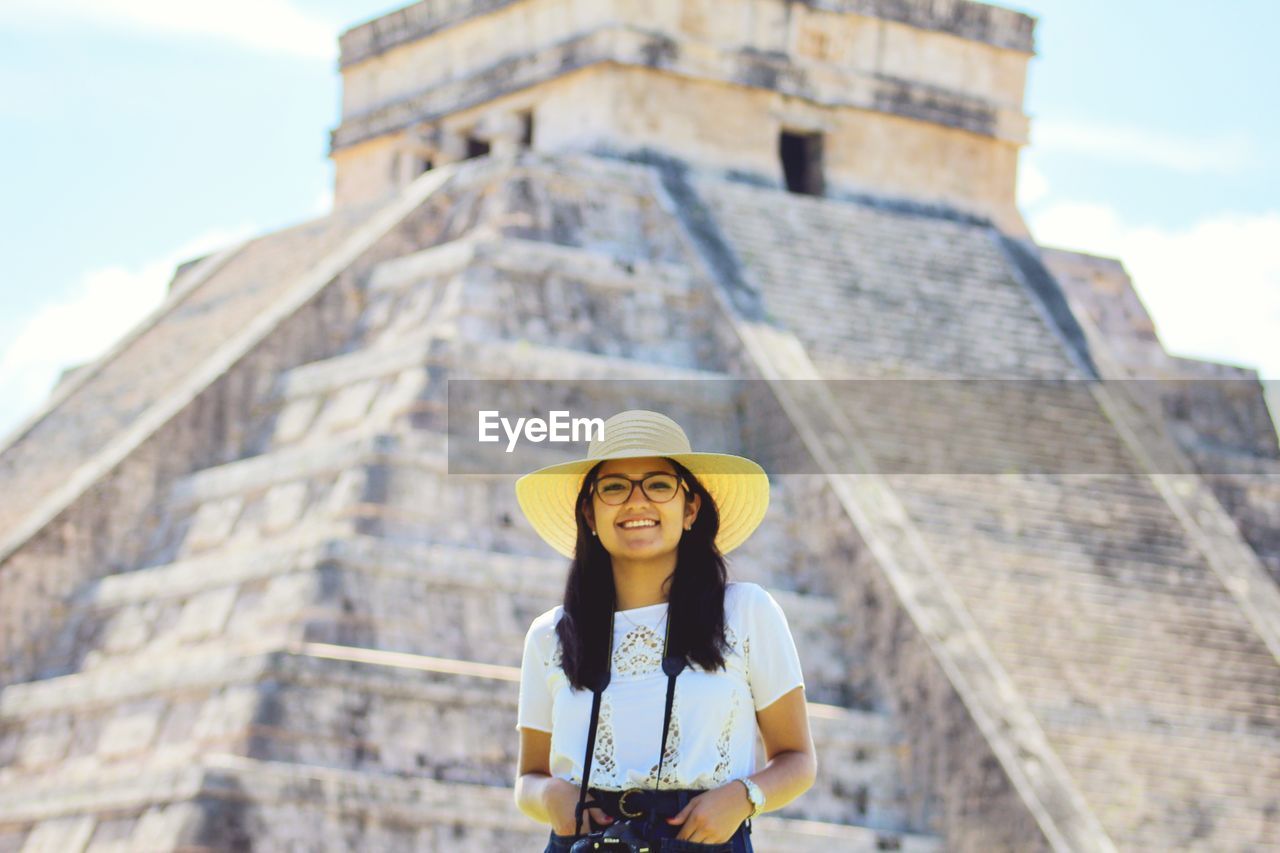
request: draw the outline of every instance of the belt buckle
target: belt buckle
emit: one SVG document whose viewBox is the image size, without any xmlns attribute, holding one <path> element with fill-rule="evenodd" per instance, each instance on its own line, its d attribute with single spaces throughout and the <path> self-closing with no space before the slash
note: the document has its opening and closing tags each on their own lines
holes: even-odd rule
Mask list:
<svg viewBox="0 0 1280 853">
<path fill-rule="evenodd" d="M 643 811 L 629 812 L 625 804 L 627 797 L 632 794 L 640 793 L 641 789 L 632 788 L 624 791 L 619 798 L 617 805 L 620 812 L 627 818 L 636 818 L 643 815 Z"/>
</svg>

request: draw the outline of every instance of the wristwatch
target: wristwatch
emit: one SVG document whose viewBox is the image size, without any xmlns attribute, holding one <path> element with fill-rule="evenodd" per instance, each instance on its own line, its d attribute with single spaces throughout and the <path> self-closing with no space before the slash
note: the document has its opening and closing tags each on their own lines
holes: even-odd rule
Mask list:
<svg viewBox="0 0 1280 853">
<path fill-rule="evenodd" d="M 747 790 L 748 798 L 753 807 L 753 811 L 747 818 L 752 819 L 763 811 L 765 803 L 765 797 L 763 792 L 755 782 L 746 777 L 738 779 L 743 783 Z"/>
</svg>

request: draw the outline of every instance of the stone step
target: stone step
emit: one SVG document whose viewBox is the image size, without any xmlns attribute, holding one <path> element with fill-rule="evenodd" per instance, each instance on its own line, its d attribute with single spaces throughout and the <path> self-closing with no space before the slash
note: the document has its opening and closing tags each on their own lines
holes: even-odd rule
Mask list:
<svg viewBox="0 0 1280 853">
<path fill-rule="evenodd" d="M 290 849 L 322 845 L 339 834 L 357 849 L 396 851 L 451 849 L 465 843 L 500 849 L 541 849 L 550 831 L 517 811 L 510 786 L 467 784 L 254 759 L 231 754 L 213 753 L 182 769 L 137 774 L 108 782 L 85 782 L 44 800 L 27 795 L 0 802 L 0 822 L 24 823 L 50 838 L 58 835 L 41 827 L 68 816 L 83 815 L 89 825 L 80 830 L 87 840 L 99 825 L 114 821 L 110 834 L 128 843 L 119 849 L 169 849 L 180 841 L 184 850 L 207 850 L 238 833 Z M 753 821 L 753 842 L 758 849 L 790 853 L 893 850 L 928 853 L 941 849 L 938 838 L 856 825 L 789 819 L 772 812 Z M 167 821 L 160 819 L 168 802 L 198 800 L 198 808 L 222 814 L 222 837 L 196 837 L 198 812 L 170 813 Z"/>
<path fill-rule="evenodd" d="M 447 366 L 465 369 L 465 373 L 450 378 L 582 380 L 646 380 L 699 383 L 699 398 L 711 405 L 727 405 L 731 394 L 736 392 L 737 378 L 725 372 L 651 362 L 639 359 L 594 353 L 572 348 L 533 343 L 523 340 L 492 340 L 474 341 L 462 339 L 450 349 Z M 718 388 L 723 388 L 723 394 L 717 394 Z"/>
<path fill-rule="evenodd" d="M 1219 814 L 1257 812 L 1257 803 L 1267 798 L 1274 789 L 1280 766 L 1275 750 L 1265 755 L 1226 745 L 1216 764 L 1206 757 L 1177 750 L 1166 751 L 1166 744 L 1111 736 L 1083 737 L 1074 732 L 1064 735 L 1054 732 L 1051 736 L 1059 743 L 1064 760 L 1075 769 L 1086 791 L 1099 794 L 1110 788 L 1140 785 L 1148 802 L 1163 804 L 1165 813 L 1171 816 L 1193 810 L 1196 802 L 1212 802 Z M 1098 767 L 1099 758 L 1116 749 L 1124 749 L 1133 756 L 1120 772 L 1113 765 L 1110 776 Z M 1223 757 L 1239 763 L 1239 773 L 1223 773 Z"/>
<path fill-rule="evenodd" d="M 1231 720 L 1232 726 L 1222 726 L 1223 720 L 1210 714 L 1195 714 L 1183 708 L 1169 716 L 1155 713 L 1146 704 L 1124 703 L 1118 700 L 1108 705 L 1086 705 L 1071 697 L 1064 701 L 1034 701 L 1030 703 L 1045 726 L 1062 738 L 1104 739 L 1118 735 L 1139 737 L 1157 746 L 1168 744 L 1206 757 L 1218 754 L 1225 748 L 1229 750 L 1257 750 L 1265 754 L 1278 754 L 1276 741 L 1271 731 L 1246 728 L 1246 724 Z"/>
<path fill-rule="evenodd" d="M 1180 557 L 1157 559 L 1147 558 L 1140 547 L 1103 553 L 1098 543 L 1088 540 L 1086 531 L 1073 545 L 1056 543 L 1050 544 L 1030 538 L 1019 540 L 1004 540 L 982 531 L 965 531 L 960 524 L 949 526 L 926 522 L 919 526 L 937 549 L 950 553 L 967 553 L 954 544 L 957 530 L 968 534 L 969 540 L 995 559 L 1016 566 L 1025 563 L 1033 567 L 1059 566 L 1073 574 L 1107 579 L 1107 571 L 1113 572 L 1115 579 L 1121 577 L 1121 570 L 1128 571 L 1124 578 L 1140 580 L 1151 585 L 1152 591 L 1189 592 L 1199 596 L 1212 589 L 1214 582 L 1189 588 L 1188 579 L 1200 581 L 1210 576 L 1205 572 L 1203 557 L 1190 550 Z M 943 535 L 944 530 L 953 532 L 950 541 Z"/>
<path fill-rule="evenodd" d="M 1177 655 L 1148 655 L 1139 651 L 1141 644 L 1100 642 L 1088 637 L 1079 640 L 1079 650 L 1060 658 L 1039 646 L 1030 629 L 1023 635 L 992 635 L 989 645 L 1007 665 L 1023 675 L 1042 668 L 1050 682 L 1059 681 L 1067 672 L 1081 683 L 1072 686 L 1079 694 L 1081 700 L 1102 701 L 1110 687 L 1118 694 L 1170 698 L 1170 691 L 1175 691 L 1179 702 L 1198 697 L 1216 707 L 1226 707 L 1233 702 L 1256 703 L 1280 679 L 1275 671 L 1262 667 L 1214 667 L 1210 661 L 1178 663 Z M 1053 643 L 1058 647 L 1070 641 L 1055 634 Z M 1279 701 L 1262 705 L 1280 708 Z"/>
<path fill-rule="evenodd" d="M 1111 560 L 1101 565 L 1096 560 L 1082 559 L 1078 552 L 1031 549 L 1021 545 L 1011 546 L 980 537 L 970 540 L 968 549 L 961 551 L 938 535 L 931 535 L 928 540 L 942 558 L 957 569 L 956 575 L 971 575 L 976 583 L 984 576 L 1041 588 L 1062 584 L 1066 589 L 1121 599 L 1126 596 L 1153 597 L 1186 605 L 1193 612 L 1210 616 L 1239 612 L 1223 590 L 1221 581 L 1209 572 L 1201 560 L 1176 563 L 1154 562 L 1131 558 Z M 974 553 L 982 553 L 982 560 L 975 560 Z M 991 571 L 986 567 L 997 567 L 1001 573 Z"/>
<path fill-rule="evenodd" d="M 1040 516 L 1014 509 L 971 504 L 962 508 L 921 501 L 908 497 L 907 502 L 914 515 L 920 518 L 922 527 L 938 525 L 972 531 L 976 535 L 983 535 L 995 541 L 1046 547 L 1068 551 L 1079 550 L 1082 539 L 1098 550 L 1121 551 L 1132 550 L 1159 560 L 1178 563 L 1195 553 L 1171 514 L 1151 518 L 1141 525 L 1122 518 L 1110 524 L 1099 518 L 1071 517 L 1061 512 L 1055 516 Z"/>
<path fill-rule="evenodd" d="M 402 423 L 416 429 L 446 430 L 446 379 L 577 381 L 604 380 L 645 380 L 644 392 L 651 405 L 679 405 L 699 411 L 705 420 L 723 416 L 732 406 L 741 386 L 727 373 L 639 359 L 596 354 L 573 348 L 500 338 L 478 340 L 448 336 L 437 327 L 429 324 L 390 344 L 368 347 L 301 366 L 278 377 L 271 405 L 278 407 L 263 455 L 289 445 L 326 443 L 338 436 L 358 437 L 376 431 L 398 431 Z M 630 391 L 623 382 L 615 388 L 622 402 Z M 594 389 L 598 396 L 612 390 L 603 384 Z"/>
<path fill-rule="evenodd" d="M 972 496 L 977 492 L 984 497 L 979 507 L 993 511 L 1015 512 L 1019 518 L 1060 517 L 1079 518 L 1100 523 L 1146 527 L 1147 523 L 1166 524 L 1170 518 L 1169 507 L 1151 487 L 1146 475 L 1124 476 L 1085 474 L 1061 476 L 1054 480 L 1035 479 L 1025 476 L 955 474 L 944 476 L 889 475 L 889 479 L 907 501 L 915 497 L 962 509 L 967 507 L 973 509 Z"/>
<path fill-rule="evenodd" d="M 69 614 L 67 627 L 46 667 L 46 677 L 88 670 L 136 656 L 161 655 L 221 636 L 234 640 L 260 633 L 471 659 L 476 661 L 517 665 L 528 623 L 562 597 L 565 567 L 563 558 L 535 557 L 434 543 L 394 541 L 354 534 L 335 521 L 325 525 L 317 521 L 258 548 L 234 540 L 198 556 L 105 578 L 81 591 Z M 806 656 L 806 675 L 810 697 L 847 704 L 845 656 L 835 629 L 842 617 L 831 600 L 817 595 L 771 590 L 786 612 Z"/>
<path fill-rule="evenodd" d="M 279 401 L 289 402 L 306 397 L 327 395 L 364 381 L 392 376 L 409 369 L 421 367 L 430 363 L 442 338 L 432 329 L 421 330 L 413 337 L 400 340 L 393 346 L 363 348 L 307 363 L 278 374 L 272 394 Z"/>
<path fill-rule="evenodd" d="M 377 459 L 378 455 L 391 450 L 401 441 L 397 438 L 373 427 L 360 433 L 325 442 L 285 448 L 203 469 L 177 481 L 171 489 L 166 505 L 175 513 L 198 505 L 263 491 L 280 484 L 318 478 L 322 475 L 334 476 L 357 465 Z"/>
<path fill-rule="evenodd" d="M 83 586 L 68 602 L 64 620 L 37 671 L 37 680 L 94 670 L 102 665 L 155 655 L 167 656 L 176 650 L 221 638 L 239 641 L 261 633 L 283 638 L 295 629 L 286 615 L 306 602 L 298 597 L 308 587 L 305 571 L 328 560 L 333 544 L 352 534 L 348 524 L 318 519 L 299 525 L 273 539 L 248 543 L 231 540 L 200 555 L 104 577 Z"/>
<path fill-rule="evenodd" d="M 900 410 L 897 414 L 881 409 L 877 399 L 858 400 L 859 411 L 849 419 L 879 471 L 892 475 L 995 475 L 1013 471 L 1032 473 L 1138 473 L 1117 437 L 1107 432 L 1110 426 L 1094 417 L 1072 418 L 1071 413 L 1050 409 L 1042 414 L 1053 421 L 1038 428 L 1030 423 L 1018 423 L 1019 432 L 1010 433 L 1009 420 L 1013 413 L 974 410 L 961 413 L 943 410 L 941 403 Z"/>
<path fill-rule="evenodd" d="M 1280 710 L 1280 701 L 1266 701 L 1267 690 L 1278 681 L 1276 674 L 1261 669 L 1220 672 L 1209 666 L 1176 665 L 1172 656 L 1167 658 L 1145 657 L 1107 648 L 1083 650 L 1068 660 L 1055 658 L 1045 652 L 1025 648 L 1025 643 L 1016 638 L 993 638 L 990 645 L 1005 664 L 1026 679 L 1032 673 L 1039 672 L 1049 688 L 1060 686 L 1064 671 L 1082 683 L 1071 688 L 1080 691 L 1087 685 L 1091 692 L 1078 695 L 1081 700 L 1099 702 L 1112 690 L 1115 697 L 1141 695 L 1150 699 L 1165 699 L 1185 705 L 1198 698 L 1210 707 L 1239 709 L 1247 705 Z M 1085 678 L 1092 671 L 1093 677 Z"/>
<path fill-rule="evenodd" d="M 940 543 L 938 549 L 949 568 L 948 575 L 979 594 L 997 594 L 1003 589 L 1029 595 L 1052 593 L 1069 595 L 1083 603 L 1140 605 L 1145 604 L 1177 608 L 1191 624 L 1207 628 L 1237 621 L 1239 612 L 1226 597 L 1219 583 L 1201 566 L 1192 565 L 1177 567 L 1128 562 L 1116 562 L 1101 566 L 1064 555 L 1008 553 L 989 547 L 989 543 L 977 540 L 963 558 Z"/>
<path fill-rule="evenodd" d="M 477 339 L 449 336 L 429 327 L 398 341 L 391 347 L 368 347 L 299 366 L 284 373 L 276 381 L 274 396 L 282 401 L 333 393 L 366 380 L 391 377 L 405 370 L 422 367 L 464 370 L 460 378 L 498 378 L 698 380 L 702 382 L 720 382 L 734 378 L 720 371 L 613 355 L 510 338 Z"/>
<path fill-rule="evenodd" d="M 935 509 L 928 512 L 913 512 L 913 518 L 920 530 L 955 533 L 964 532 L 981 542 L 1008 546 L 1034 552 L 1071 555 L 1086 550 L 1098 554 L 1097 559 L 1110 559 L 1119 555 L 1137 562 L 1147 562 L 1161 566 L 1194 564 L 1200 559 L 1189 542 L 1179 532 L 1172 517 L 1165 518 L 1162 535 L 1153 535 L 1150 529 L 1127 528 L 1121 523 L 1111 528 L 1082 522 L 1069 528 L 1060 521 L 1051 525 L 1037 525 L 1025 519 L 1017 533 L 985 529 L 972 511 Z"/>
<path fill-rule="evenodd" d="M 1239 725 L 1249 725 L 1274 730 L 1280 728 L 1280 695 L 1274 692 L 1275 676 L 1251 689 L 1246 686 L 1236 690 L 1218 689 L 1220 685 L 1209 678 L 1211 671 L 1206 668 L 1195 670 L 1189 668 L 1181 673 L 1151 675 L 1159 671 L 1157 662 L 1125 659 L 1123 669 L 1120 660 L 1114 660 L 1114 673 L 1104 680 L 1102 675 L 1094 673 L 1096 680 L 1088 682 L 1092 695 L 1077 697 L 1083 700 L 1101 702 L 1104 695 L 1114 702 L 1129 700 L 1141 702 L 1142 707 L 1175 719 L 1184 714 L 1193 715 L 1196 708 L 1216 711 L 1215 719 L 1222 723 L 1237 721 Z M 1024 651 L 1017 642 L 991 641 L 992 649 L 1019 679 L 1028 683 L 1024 690 L 1030 692 L 1032 683 L 1038 685 L 1047 696 L 1078 698 L 1070 691 L 1062 688 L 1062 672 L 1043 657 Z M 1090 667 L 1082 664 L 1071 671 L 1083 680 L 1090 672 Z M 1191 685 L 1208 683 L 1202 692 L 1192 692 Z M 1115 681 L 1122 674 L 1123 680 Z"/>
<path fill-rule="evenodd" d="M 1258 802 L 1250 799 L 1273 789 L 1275 776 L 1280 765 L 1280 753 L 1273 745 L 1263 752 L 1255 742 L 1231 744 L 1226 736 L 1215 738 L 1212 743 L 1218 751 L 1197 744 L 1205 744 L 1203 736 L 1198 740 L 1191 735 L 1176 739 L 1165 737 L 1153 738 L 1146 732 L 1100 732 L 1093 736 L 1076 730 L 1060 731 L 1051 728 L 1049 736 L 1062 745 L 1064 761 L 1082 761 L 1103 748 L 1121 746 L 1134 755 L 1126 766 L 1141 773 L 1144 787 L 1153 795 L 1200 793 L 1227 802 Z M 1235 769 L 1228 767 L 1222 759 L 1224 752 L 1236 759 Z M 1093 743 L 1092 749 L 1083 748 L 1086 743 Z"/>
<path fill-rule="evenodd" d="M 709 367 L 717 355 L 708 337 L 695 333 L 705 325 L 706 294 L 693 286 L 691 274 L 680 264 L 619 257 L 615 254 L 486 232 L 382 263 L 367 282 L 368 303 L 357 325 L 363 347 L 380 349 L 431 330 L 443 337 L 477 340 L 524 340 L 535 345 L 553 345 L 596 354 L 624 357 L 650 364 Z M 600 329 L 616 329 L 616 335 L 602 335 Z"/>
<path fill-rule="evenodd" d="M 918 503 L 921 508 L 1024 523 L 1040 523 L 1062 519 L 1078 523 L 1115 525 L 1142 530 L 1167 526 L 1173 518 L 1167 504 L 1154 494 L 1132 495 L 1120 489 L 1096 488 L 1085 491 L 1068 485 L 1057 486 L 1057 494 L 1034 494 L 1014 491 L 1001 483 L 994 475 L 984 477 L 982 483 L 966 475 L 930 476 L 926 485 L 923 477 L 912 475 L 890 475 L 890 479 L 905 501 Z M 975 505 L 971 499 L 974 493 L 982 495 L 983 501 Z"/>
<path fill-rule="evenodd" d="M 366 429 L 343 436 L 288 447 L 205 469 L 174 483 L 165 506 L 169 514 L 163 528 L 154 535 L 151 562 L 166 562 L 221 548 L 240 550 L 261 547 L 296 527 L 343 521 L 351 533 L 368 520 L 390 512 L 377 497 L 380 470 L 399 465 L 430 473 L 443 482 L 448 470 L 446 437 L 415 430 L 392 435 L 371 424 Z M 495 488 L 494 481 L 460 484 L 455 487 Z M 507 504 L 515 505 L 513 494 Z"/>
<path fill-rule="evenodd" d="M 1142 590 L 1119 588 L 1083 577 L 1029 582 L 1012 572 L 1004 573 L 992 560 L 983 572 L 954 569 L 948 576 L 949 581 L 987 611 L 999 610 L 1016 620 L 1019 614 L 1040 614 L 1029 620 L 1033 630 L 1044 625 L 1042 619 L 1061 619 L 1066 604 L 1089 617 L 1091 627 L 1104 627 L 1120 636 L 1158 642 L 1163 645 L 1189 646 L 1238 653 L 1240 661 L 1251 661 L 1269 668 L 1276 660 L 1241 619 L 1239 612 L 1227 606 L 1203 606 L 1191 595 L 1168 596 Z M 1127 608 L 1145 604 L 1154 608 L 1154 614 L 1140 615 Z M 1047 594 L 1055 595 L 1056 608 L 1036 598 Z"/>
<path fill-rule="evenodd" d="M 978 554 L 984 557 L 980 564 L 971 565 L 957 560 L 948 561 L 957 584 L 991 592 L 1007 588 L 1013 594 L 1030 597 L 1050 592 L 1070 597 L 1081 605 L 1114 606 L 1150 605 L 1173 608 L 1180 613 L 1180 623 L 1199 630 L 1211 631 L 1239 623 L 1239 608 L 1233 607 L 1218 583 L 1202 567 L 1190 566 L 1193 571 L 1178 571 L 1179 583 L 1166 583 L 1170 573 L 1159 573 L 1160 566 L 1113 564 L 1106 568 L 1117 573 L 1109 576 L 1093 565 L 1041 556 L 1019 559 L 990 552 L 985 543 L 975 543 L 975 548 L 967 554 L 970 561 Z M 1202 585 L 1198 588 L 1191 584 L 1193 579 Z"/>
<path fill-rule="evenodd" d="M 424 280 L 451 275 L 472 268 L 489 269 L 517 276 L 553 276 L 574 281 L 588 287 L 624 294 L 642 289 L 661 298 L 664 303 L 688 304 L 695 296 L 695 284 L 689 268 L 683 264 L 638 259 L 624 260 L 614 254 L 598 252 L 587 248 L 499 234 L 487 233 L 481 236 L 469 236 L 383 262 L 372 273 L 367 287 L 372 294 L 420 287 Z"/>
<path fill-rule="evenodd" d="M 216 748 L 248 749 L 256 756 L 289 762 L 482 784 L 504 784 L 516 760 L 515 710 L 519 668 L 307 642 L 288 652 L 246 654 L 210 648 L 199 661 L 188 653 L 158 665 L 136 660 L 132 673 L 119 666 L 109 680 L 77 675 L 14 687 L 0 695 L 0 790 L 23 791 L 27 798 L 47 797 L 87 779 L 108 780 L 153 761 L 174 767 Z M 861 817 L 886 825 L 901 825 L 900 785 L 897 779 L 901 740 L 883 715 L 812 703 L 811 728 L 824 763 L 818 789 L 796 806 L 793 817 L 846 820 L 860 807 Z M 17 818 L 0 810 L 0 823 Z M 757 743 L 758 760 L 763 762 L 763 746 Z M 854 791 L 856 806 L 845 798 Z"/>
<path fill-rule="evenodd" d="M 1191 843 L 1202 838 L 1209 823 L 1213 826 L 1214 849 L 1260 850 L 1273 848 L 1274 833 L 1267 828 L 1268 818 L 1259 804 L 1270 800 L 1280 773 L 1274 752 L 1267 756 L 1225 753 L 1227 760 L 1233 759 L 1253 774 L 1239 781 L 1217 779 L 1213 767 L 1160 761 L 1166 747 L 1140 738 L 1076 738 L 1069 740 L 1055 734 L 1065 760 L 1071 765 L 1085 795 L 1096 804 L 1101 817 L 1110 823 L 1121 849 L 1148 849 L 1137 846 L 1150 828 L 1145 822 L 1155 822 L 1168 837 Z M 1135 797 L 1141 800 L 1146 821 L 1135 821 L 1132 807 Z M 1129 758 L 1122 764 L 1112 758 L 1122 753 Z"/>
<path fill-rule="evenodd" d="M 989 546 L 983 539 L 974 539 L 971 547 L 962 553 L 940 537 L 928 537 L 928 541 L 959 582 L 994 593 L 1006 592 L 1015 597 L 1035 597 L 1056 591 L 1073 598 L 1081 606 L 1133 608 L 1150 606 L 1178 613 L 1178 623 L 1192 629 L 1239 629 L 1253 633 L 1240 607 L 1225 585 L 1206 565 L 1176 566 L 1098 565 L 1064 556 L 1036 555 L 1023 557 Z"/>
<path fill-rule="evenodd" d="M 352 540 L 353 534 L 348 526 L 337 522 L 326 525 L 314 525 L 290 532 L 252 549 L 238 550 L 226 546 L 159 565 L 152 565 L 98 579 L 88 584 L 78 592 L 72 604 L 73 608 L 104 611 L 126 606 L 183 598 L 252 581 L 268 579 L 322 563 L 330 558 Z"/>
<path fill-rule="evenodd" d="M 226 649 L 258 649 L 263 653 L 286 646 L 291 638 L 301 639 L 300 625 L 327 625 L 334 612 L 348 612 L 342 596 L 378 579 L 410 581 L 412 596 L 431 595 L 409 605 L 411 609 L 444 595 L 438 632 L 419 627 L 429 640 L 414 643 L 438 652 L 459 639 L 460 612 L 482 617 L 474 627 L 503 641 L 483 645 L 495 660 L 472 659 L 476 665 L 519 666 L 523 638 L 531 617 L 555 604 L 564 583 L 553 561 L 436 546 L 407 547 L 367 540 L 325 540 L 317 538 L 280 546 L 226 575 L 211 576 L 204 570 L 217 562 L 211 557 L 112 576 L 84 593 L 76 608 L 85 612 L 119 613 L 128 608 L 157 602 L 146 594 L 173 581 L 172 594 L 166 597 L 176 619 L 162 620 L 169 630 L 142 634 L 136 647 L 114 654 L 100 654 L 82 671 L 8 686 L 0 696 L 0 720 L 154 694 L 171 675 L 179 685 L 204 674 L 215 681 L 228 663 Z M 807 652 L 814 647 L 807 639 L 827 637 L 841 616 L 827 599 L 771 589 L 799 638 L 796 643 Z M 221 621 L 221 630 L 182 631 L 183 614 L 228 590 L 240 593 Z M 459 606 L 457 594 L 480 595 L 495 605 L 479 608 Z M 348 588 L 329 575 L 340 568 L 351 572 L 356 585 Z M 816 681 L 826 670 L 806 669 L 807 679 Z M 317 575 L 317 560 L 327 567 Z M 500 609 L 496 602 L 513 602 Z M 421 565 L 432 565 L 428 575 Z"/>
<path fill-rule="evenodd" d="M 1038 608 L 1009 590 L 994 592 L 985 582 L 969 583 L 952 578 L 952 585 L 967 596 L 978 620 L 995 636 L 1015 639 L 1029 648 L 1051 647 L 1049 637 L 1068 637 L 1081 644 L 1080 652 L 1095 648 L 1115 648 L 1115 652 L 1149 657 L 1153 660 L 1180 662 L 1204 661 L 1206 666 L 1222 667 L 1230 672 L 1249 672 L 1252 678 L 1275 671 L 1275 658 L 1238 614 L 1217 613 L 1213 622 L 1197 622 L 1179 602 L 1153 603 L 1154 610 L 1146 621 L 1121 614 L 1122 608 L 1135 606 L 1130 598 L 1099 596 L 1090 600 L 1062 591 L 1059 609 L 1042 611 L 1040 616 L 1030 616 Z"/>
<path fill-rule="evenodd" d="M 814 357 L 836 352 L 849 362 L 883 363 L 946 371 L 953 375 L 991 377 L 1081 376 L 1060 338 L 1046 327 L 1043 314 L 1024 285 L 1015 278 L 990 229 L 930 216 L 906 216 L 865 204 L 824 201 L 821 205 L 800 205 L 797 196 L 708 179 L 695 179 L 694 187 L 745 269 L 744 276 L 762 292 L 765 304 L 781 325 L 791 329 Z"/>
<path fill-rule="evenodd" d="M 227 684 L 252 682 L 261 676 L 269 662 L 269 657 L 288 645 L 288 641 L 272 637 L 255 637 L 238 642 L 221 639 L 174 650 L 163 656 L 148 657 L 138 656 L 107 662 L 94 669 L 40 680 L 7 685 L 0 693 L 0 720 L 9 723 L 64 712 L 106 713 L 139 699 L 211 689 Z"/>
<path fill-rule="evenodd" d="M 1229 447 L 1223 447 L 1196 441 L 1188 446 L 1184 445 L 1184 451 L 1204 465 L 1204 470 L 1217 474 L 1242 477 L 1244 482 L 1255 483 L 1267 492 L 1275 492 L 1280 484 L 1280 458 L 1258 455 L 1252 452 L 1245 452 Z"/>
<path fill-rule="evenodd" d="M 516 762 L 515 685 L 502 686 L 496 679 L 518 679 L 515 667 L 504 673 L 488 667 L 471 676 L 472 663 L 321 644 L 306 644 L 311 657 L 291 656 L 273 675 L 270 711 L 262 716 L 277 721 L 274 731 L 260 724 L 254 728 L 254 755 L 304 764 L 359 767 L 429 776 L 448 781 L 502 784 Z M 900 824 L 903 808 L 898 801 L 897 759 L 903 744 L 883 715 L 814 703 L 809 724 L 825 766 L 816 790 L 798 806 L 797 817 L 847 820 L 854 814 L 840 792 L 859 792 L 866 811 L 885 824 Z M 764 763 L 763 746 L 757 743 L 757 761 Z M 456 672 L 440 672 L 446 667 L 458 667 Z"/>
</svg>

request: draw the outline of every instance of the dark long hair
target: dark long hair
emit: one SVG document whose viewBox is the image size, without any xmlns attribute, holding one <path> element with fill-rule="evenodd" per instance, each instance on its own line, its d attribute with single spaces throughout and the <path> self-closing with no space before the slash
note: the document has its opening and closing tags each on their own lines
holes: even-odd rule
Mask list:
<svg viewBox="0 0 1280 853">
<path fill-rule="evenodd" d="M 678 546 L 676 563 L 667 600 L 670 630 L 668 654 L 684 655 L 689 662 L 709 671 L 724 667 L 725 635 L 724 600 L 727 578 L 726 562 L 714 543 L 720 524 L 718 509 L 710 494 L 685 466 L 667 458 L 690 488 L 690 499 L 694 493 L 702 497 L 701 507 L 690 530 L 684 532 Z M 563 606 L 564 614 L 555 628 L 561 645 L 562 667 L 573 688 L 592 690 L 608 668 L 609 629 L 616 594 L 610 554 L 592 533 L 584 512 L 592 499 L 590 489 L 603 462 L 588 470 L 575 503 L 578 539 L 566 582 Z"/>
</svg>

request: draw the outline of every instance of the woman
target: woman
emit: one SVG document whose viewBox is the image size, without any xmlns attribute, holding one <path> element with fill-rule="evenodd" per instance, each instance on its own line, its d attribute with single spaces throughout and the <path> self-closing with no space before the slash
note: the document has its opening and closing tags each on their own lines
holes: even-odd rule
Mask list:
<svg viewBox="0 0 1280 853">
<path fill-rule="evenodd" d="M 603 439 L 590 443 L 587 458 L 545 468 L 520 478 L 515 487 L 521 508 L 541 537 L 571 561 L 563 603 L 535 618 L 525 638 L 517 726 L 521 734 L 516 802 L 525 815 L 552 826 L 547 852 L 569 850 L 575 839 L 625 818 L 646 818 L 666 849 L 751 852 L 750 817 L 792 801 L 812 785 L 817 770 L 799 661 L 786 618 L 774 599 L 758 584 L 727 581 L 723 555 L 742 543 L 762 520 L 768 504 L 768 477 L 754 461 L 726 454 L 693 452 L 680 425 L 656 412 L 632 410 L 606 420 Z M 602 684 L 589 766 L 587 828 L 577 821 L 595 690 Z M 757 729 L 769 760 L 762 770 L 754 766 Z M 664 654 L 684 660 L 684 669 L 663 670 Z"/>
</svg>

